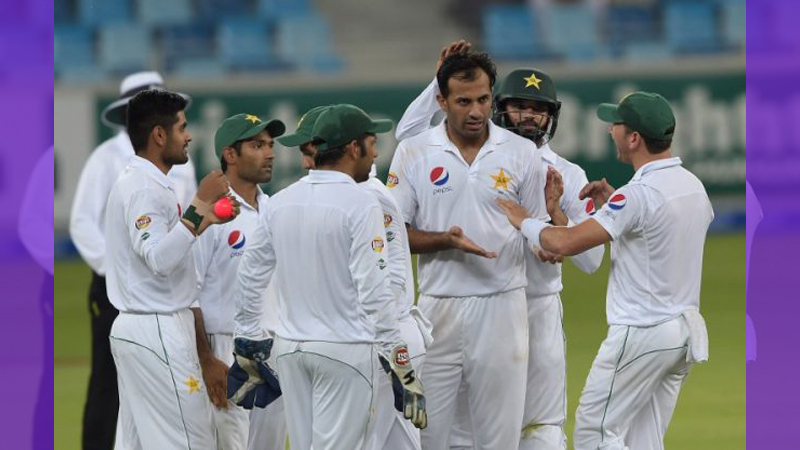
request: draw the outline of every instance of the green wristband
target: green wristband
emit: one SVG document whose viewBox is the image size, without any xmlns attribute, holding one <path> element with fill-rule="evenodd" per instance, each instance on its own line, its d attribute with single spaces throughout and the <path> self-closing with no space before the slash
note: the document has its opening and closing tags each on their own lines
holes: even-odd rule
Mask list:
<svg viewBox="0 0 800 450">
<path fill-rule="evenodd" d="M 201 224 L 203 222 L 204 216 L 197 213 L 196 207 L 194 205 L 190 205 L 184 213 L 182 219 L 192 224 L 195 232 L 198 232 Z"/>
</svg>

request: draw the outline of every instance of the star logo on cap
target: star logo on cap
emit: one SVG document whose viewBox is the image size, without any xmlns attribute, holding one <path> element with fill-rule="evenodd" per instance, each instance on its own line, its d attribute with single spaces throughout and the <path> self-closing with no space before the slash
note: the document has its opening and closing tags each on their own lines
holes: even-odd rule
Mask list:
<svg viewBox="0 0 800 450">
<path fill-rule="evenodd" d="M 541 89 L 539 85 L 542 80 L 537 78 L 535 73 L 531 73 L 530 77 L 524 78 L 522 79 L 526 81 L 525 89 L 531 86 L 534 86 L 537 90 Z"/>
<path fill-rule="evenodd" d="M 251 121 L 254 124 L 258 122 L 261 122 L 261 119 L 258 117 L 257 116 L 248 114 L 248 115 L 245 116 L 245 120 Z"/>
<path fill-rule="evenodd" d="M 506 175 L 502 168 L 497 175 L 489 175 L 495 182 L 494 189 L 503 189 L 508 190 L 508 184 L 512 179 Z"/>
<path fill-rule="evenodd" d="M 192 394 L 200 391 L 200 382 L 191 375 L 190 374 L 188 378 L 184 383 L 188 388 L 189 394 Z"/>
</svg>

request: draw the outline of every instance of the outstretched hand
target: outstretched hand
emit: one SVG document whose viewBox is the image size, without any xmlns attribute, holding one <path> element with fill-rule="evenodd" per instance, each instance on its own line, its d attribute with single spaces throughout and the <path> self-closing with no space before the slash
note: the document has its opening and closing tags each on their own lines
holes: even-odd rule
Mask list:
<svg viewBox="0 0 800 450">
<path fill-rule="evenodd" d="M 599 181 L 594 181 L 590 182 L 582 188 L 579 194 L 579 199 L 582 200 L 586 198 L 590 198 L 593 200 L 595 208 L 599 209 L 607 202 L 611 195 L 615 192 L 615 188 L 608 183 L 604 177 Z"/>
<path fill-rule="evenodd" d="M 467 253 L 473 254 L 487 258 L 492 259 L 496 258 L 497 256 L 496 252 L 489 252 L 479 246 L 466 236 L 461 228 L 457 226 L 453 226 L 448 232 L 450 240 L 450 247 L 457 249 Z"/>
</svg>

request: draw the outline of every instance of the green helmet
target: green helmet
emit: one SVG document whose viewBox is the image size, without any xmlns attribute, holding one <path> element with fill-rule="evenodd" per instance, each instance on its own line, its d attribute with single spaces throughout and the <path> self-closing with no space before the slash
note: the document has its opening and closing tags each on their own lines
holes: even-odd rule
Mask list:
<svg viewBox="0 0 800 450">
<path fill-rule="evenodd" d="M 561 103 L 557 98 L 555 84 L 549 75 L 537 69 L 515 69 L 504 78 L 496 90 L 494 101 L 495 110 L 493 119 L 496 124 L 529 139 L 534 140 L 539 146 L 553 138 L 556 132 Z M 511 99 L 519 99 L 530 100 L 547 104 L 551 116 L 545 129 L 536 128 L 532 130 L 513 124 L 509 119 L 506 110 L 506 102 Z"/>
</svg>

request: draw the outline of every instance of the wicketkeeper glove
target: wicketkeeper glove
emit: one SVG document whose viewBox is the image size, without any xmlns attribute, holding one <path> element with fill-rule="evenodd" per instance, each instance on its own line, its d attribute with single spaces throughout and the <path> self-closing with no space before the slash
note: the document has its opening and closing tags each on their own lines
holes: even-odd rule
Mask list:
<svg viewBox="0 0 800 450">
<path fill-rule="evenodd" d="M 228 372 L 227 381 L 227 397 L 236 404 L 248 410 L 254 407 L 264 408 L 276 399 L 282 394 L 276 373 L 266 362 L 270 354 L 273 343 L 272 339 L 255 341 L 243 338 L 236 338 L 234 342 L 234 354 L 235 360 Z"/>
<path fill-rule="evenodd" d="M 379 356 L 381 364 L 391 379 L 394 396 L 394 406 L 400 412 L 418 428 L 423 430 L 427 425 L 427 418 L 425 398 L 423 388 L 412 367 L 406 345 L 399 345 L 392 350 L 388 360 L 383 355 Z"/>
</svg>

